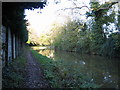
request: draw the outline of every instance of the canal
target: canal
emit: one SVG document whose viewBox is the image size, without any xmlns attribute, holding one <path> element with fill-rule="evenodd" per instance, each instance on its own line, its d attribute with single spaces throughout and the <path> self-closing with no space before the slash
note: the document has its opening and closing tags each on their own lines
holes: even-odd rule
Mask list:
<svg viewBox="0 0 120 90">
<path fill-rule="evenodd" d="M 73 52 L 57 51 L 49 49 L 44 49 L 40 50 L 36 50 L 41 54 L 47 56 L 48 58 L 52 58 L 54 61 L 59 63 L 58 66 L 61 70 L 62 71 L 67 73 L 67 75 L 80 75 L 84 76 L 86 81 L 88 81 L 92 83 L 92 82 L 96 83 L 96 84 L 101 86 L 103 88 L 118 88 L 120 84 L 120 80 L 119 75 L 120 75 L 119 68 L 118 68 L 120 64 L 120 60 L 116 59 L 111 59 L 104 57 L 93 55 L 81 54 Z"/>
</svg>

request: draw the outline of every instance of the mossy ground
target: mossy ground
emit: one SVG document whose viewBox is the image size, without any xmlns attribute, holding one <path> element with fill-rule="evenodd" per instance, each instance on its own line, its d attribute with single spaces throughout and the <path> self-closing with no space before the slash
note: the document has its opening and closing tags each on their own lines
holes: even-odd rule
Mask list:
<svg viewBox="0 0 120 90">
<path fill-rule="evenodd" d="M 9 63 L 8 67 L 3 67 L 2 72 L 2 88 L 24 88 L 25 84 L 25 69 L 26 63 L 25 52 L 20 56 L 18 57 L 10 63 Z"/>
</svg>

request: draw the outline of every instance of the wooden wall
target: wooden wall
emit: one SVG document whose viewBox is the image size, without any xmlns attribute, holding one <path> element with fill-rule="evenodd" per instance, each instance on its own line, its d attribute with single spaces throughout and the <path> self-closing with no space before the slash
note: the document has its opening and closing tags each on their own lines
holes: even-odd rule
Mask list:
<svg viewBox="0 0 120 90">
<path fill-rule="evenodd" d="M 15 58 L 19 56 L 21 51 L 20 51 L 22 47 L 22 43 L 21 45 L 22 42 L 18 36 L 19 35 L 17 35 L 13 32 L 12 31 L 9 27 L 2 26 L 2 52 L 1 50 L 2 56 L 2 66 L 4 67 L 5 66 L 9 66 L 7 65 L 15 59 Z"/>
</svg>

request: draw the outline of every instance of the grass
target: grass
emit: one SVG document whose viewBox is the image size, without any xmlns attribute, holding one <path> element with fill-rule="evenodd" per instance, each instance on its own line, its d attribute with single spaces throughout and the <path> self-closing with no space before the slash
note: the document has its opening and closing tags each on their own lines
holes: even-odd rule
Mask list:
<svg viewBox="0 0 120 90">
<path fill-rule="evenodd" d="M 17 57 L 14 61 L 10 63 L 8 67 L 3 67 L 2 72 L 2 87 L 5 88 L 24 88 L 22 87 L 26 84 L 24 83 L 25 81 L 25 73 L 26 59 L 24 54 L 25 52 L 21 55 L 22 56 Z"/>
<path fill-rule="evenodd" d="M 46 79 L 50 81 L 49 82 L 52 86 L 53 87 L 60 87 L 60 84 L 56 83 L 57 81 L 58 83 L 59 77 L 59 71 L 57 67 L 56 68 L 56 64 L 52 61 L 52 59 L 47 58 L 47 57 L 40 54 L 36 51 L 32 50 L 31 49 L 33 56 L 34 54 L 34 57 L 38 60 L 41 65 L 43 69 L 44 74 Z"/>
<path fill-rule="evenodd" d="M 42 67 L 44 72 L 44 74 L 46 78 L 50 83 L 53 88 L 98 88 L 102 86 L 100 85 L 98 85 L 93 82 L 89 81 L 91 80 L 90 76 L 86 76 L 81 73 L 77 74 L 79 73 L 70 73 L 72 72 L 68 69 L 71 69 L 67 67 L 65 68 L 66 67 L 62 67 L 62 65 L 61 61 L 57 61 L 57 62 L 49 58 L 38 53 L 38 52 L 31 49 L 32 52 L 35 58 L 38 60 Z"/>
</svg>

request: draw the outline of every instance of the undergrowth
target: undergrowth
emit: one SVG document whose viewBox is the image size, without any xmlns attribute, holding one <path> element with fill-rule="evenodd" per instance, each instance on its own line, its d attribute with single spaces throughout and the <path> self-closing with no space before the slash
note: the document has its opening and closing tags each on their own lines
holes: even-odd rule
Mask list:
<svg viewBox="0 0 120 90">
<path fill-rule="evenodd" d="M 57 61 L 57 62 L 38 53 L 38 52 L 31 49 L 32 52 L 34 56 L 39 62 L 43 69 L 44 73 L 44 74 L 46 78 L 49 82 L 53 88 L 98 88 L 102 86 L 100 85 L 98 85 L 91 81 L 91 80 L 90 76 L 86 76 L 81 73 L 79 73 L 79 75 L 76 73 L 73 74 L 72 72 L 71 74 L 69 68 L 66 67 L 65 69 L 61 67 L 62 65 L 61 66 L 61 61 Z"/>
</svg>

